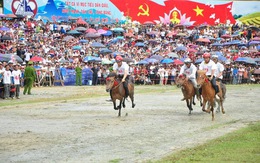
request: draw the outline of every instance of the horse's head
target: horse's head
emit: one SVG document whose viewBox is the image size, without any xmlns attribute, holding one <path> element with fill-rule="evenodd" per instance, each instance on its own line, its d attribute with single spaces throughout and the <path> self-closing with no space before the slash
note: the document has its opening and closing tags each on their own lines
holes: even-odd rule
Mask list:
<svg viewBox="0 0 260 163">
<path fill-rule="evenodd" d="M 117 75 L 115 74 L 117 73 L 111 72 L 106 79 L 106 91 L 109 92 L 116 84 L 117 86 L 117 80 L 116 82 Z"/>
<path fill-rule="evenodd" d="M 208 79 L 206 75 L 206 71 L 204 70 L 198 70 L 197 73 L 197 78 L 196 79 L 197 83 L 197 87 L 200 88 L 204 83 L 205 82 L 209 81 L 208 80 Z"/>
<path fill-rule="evenodd" d="M 176 84 L 178 88 L 182 86 L 187 80 L 187 79 L 185 74 L 183 74 L 179 75 L 176 79 Z"/>
</svg>

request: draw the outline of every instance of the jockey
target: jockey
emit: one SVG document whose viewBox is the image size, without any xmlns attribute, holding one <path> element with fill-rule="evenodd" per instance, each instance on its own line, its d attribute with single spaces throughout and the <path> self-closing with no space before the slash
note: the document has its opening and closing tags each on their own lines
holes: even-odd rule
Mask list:
<svg viewBox="0 0 260 163">
<path fill-rule="evenodd" d="M 122 56 L 118 55 L 115 59 L 116 61 L 113 66 L 113 71 L 117 74 L 119 78 L 123 78 L 122 79 L 123 86 L 125 90 L 125 98 L 127 98 L 129 94 L 128 86 L 129 72 L 129 65 L 125 62 L 123 62 L 123 60 Z"/>
<path fill-rule="evenodd" d="M 184 61 L 184 65 L 182 66 L 180 70 L 179 77 L 182 77 L 180 76 L 185 75 L 192 83 L 194 87 L 196 92 L 197 98 L 198 99 L 200 98 L 199 89 L 197 87 L 196 74 L 197 68 L 192 62 L 190 58 L 186 58 Z M 184 101 L 186 99 L 184 98 L 180 101 Z"/>
<path fill-rule="evenodd" d="M 226 88 L 222 82 L 223 77 L 223 73 L 224 69 L 225 69 L 223 64 L 219 62 L 218 61 L 218 57 L 217 55 L 213 55 L 212 58 L 212 59 L 215 63 L 217 68 L 215 71 L 216 81 L 219 81 L 221 83 L 220 86 L 223 93 L 223 97 L 226 98 L 225 91 L 226 93 Z"/>
<path fill-rule="evenodd" d="M 218 62 L 218 56 L 217 55 L 213 55 L 212 58 L 212 59 L 215 63 L 217 67 L 217 69 L 215 71 L 215 76 L 217 81 L 222 81 L 223 77 L 224 65 L 222 63 Z"/>
<path fill-rule="evenodd" d="M 199 67 L 199 70 L 205 70 L 206 72 L 207 77 L 208 77 L 212 84 L 214 89 L 215 89 L 215 93 L 216 95 L 219 91 L 217 84 L 216 86 L 215 72 L 217 68 L 216 64 L 209 58 L 211 57 L 210 53 L 204 53 L 203 55 L 204 61 L 202 61 Z"/>
</svg>

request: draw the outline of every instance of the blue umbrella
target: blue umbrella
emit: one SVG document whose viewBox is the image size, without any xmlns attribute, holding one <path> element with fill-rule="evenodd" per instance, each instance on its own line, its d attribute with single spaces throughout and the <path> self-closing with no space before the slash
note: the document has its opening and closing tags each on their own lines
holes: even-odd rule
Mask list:
<svg viewBox="0 0 260 163">
<path fill-rule="evenodd" d="M 232 45 L 231 42 L 226 42 L 222 45 L 224 46 L 228 46 Z"/>
<path fill-rule="evenodd" d="M 113 34 L 109 29 L 106 33 L 102 34 L 104 36 L 109 36 Z"/>
<path fill-rule="evenodd" d="M 184 46 L 180 46 L 175 49 L 177 51 L 186 51 L 188 49 Z"/>
<path fill-rule="evenodd" d="M 81 50 L 81 46 L 73 46 L 72 49 L 75 50 Z"/>
<path fill-rule="evenodd" d="M 97 48 L 104 48 L 106 46 L 101 43 L 99 42 L 94 42 L 89 46 Z"/>
<path fill-rule="evenodd" d="M 260 41 L 250 41 L 249 43 L 250 47 L 251 45 L 255 45 L 260 44 Z"/>
<path fill-rule="evenodd" d="M 232 40 L 230 43 L 230 44 L 235 45 L 237 45 L 241 43 L 241 41 L 239 40 Z"/>
<path fill-rule="evenodd" d="M 216 42 L 211 45 L 213 46 L 222 46 L 224 45 L 218 42 Z"/>
<path fill-rule="evenodd" d="M 7 27 L 4 26 L 0 28 L 0 31 L 9 31 L 11 30 Z"/>
<path fill-rule="evenodd" d="M 112 50 L 111 50 L 107 48 L 101 48 L 100 51 L 101 54 L 112 53 Z"/>
<path fill-rule="evenodd" d="M 67 34 L 75 35 L 79 35 L 83 33 L 76 31 L 78 30 L 69 30 L 71 31 L 67 32 Z"/>
<path fill-rule="evenodd" d="M 260 45 L 258 45 L 257 48 L 258 52 L 260 49 Z"/>
<path fill-rule="evenodd" d="M 164 63 L 167 64 L 175 62 L 174 61 L 174 60 L 167 58 L 164 59 L 160 61 L 162 62 L 159 63 Z"/>
<path fill-rule="evenodd" d="M 164 58 L 160 55 L 153 55 L 149 58 L 153 58 L 159 61 L 160 61 Z"/>
<path fill-rule="evenodd" d="M 236 59 L 235 62 L 246 62 L 248 60 L 244 57 L 240 57 Z"/>
<path fill-rule="evenodd" d="M 136 64 L 138 65 L 149 64 L 147 61 L 143 60 L 142 60 L 137 63 Z"/>
<path fill-rule="evenodd" d="M 140 47 L 142 47 L 146 45 L 142 42 L 138 42 L 134 45 Z"/>
<path fill-rule="evenodd" d="M 255 60 L 254 58 L 255 62 L 260 62 L 260 58 L 255 58 Z"/>
<path fill-rule="evenodd" d="M 125 55 L 123 53 L 119 52 L 114 52 L 112 53 L 114 57 L 118 55 L 122 55 L 120 56 Z"/>
<path fill-rule="evenodd" d="M 245 57 L 246 59 L 245 63 L 253 64 L 257 64 L 255 60 L 253 58 L 249 57 Z"/>
<path fill-rule="evenodd" d="M 156 59 L 152 58 L 147 58 L 143 60 L 147 61 L 149 63 L 156 63 L 160 62 Z"/>
<path fill-rule="evenodd" d="M 98 57 L 90 56 L 88 56 L 84 58 L 83 61 L 86 62 L 101 62 L 102 60 Z"/>
<path fill-rule="evenodd" d="M 112 29 L 114 32 L 122 32 L 126 31 L 122 28 L 116 28 Z"/>
<path fill-rule="evenodd" d="M 200 58 L 196 60 L 195 63 L 195 64 L 199 64 L 205 59 L 202 58 Z"/>
<path fill-rule="evenodd" d="M 225 62 L 227 59 L 227 58 L 221 55 L 222 56 L 218 56 L 218 60 L 223 61 L 221 62 Z"/>
<path fill-rule="evenodd" d="M 82 39 L 78 41 L 81 43 L 88 43 L 88 40 Z"/>
</svg>

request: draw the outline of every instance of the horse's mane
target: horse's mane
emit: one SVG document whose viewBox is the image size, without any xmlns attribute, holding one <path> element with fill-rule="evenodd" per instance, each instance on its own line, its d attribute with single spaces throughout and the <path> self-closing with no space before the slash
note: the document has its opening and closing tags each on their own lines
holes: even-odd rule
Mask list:
<svg viewBox="0 0 260 163">
<path fill-rule="evenodd" d="M 117 74 L 114 72 L 110 72 L 108 76 L 109 77 L 117 77 Z"/>
</svg>

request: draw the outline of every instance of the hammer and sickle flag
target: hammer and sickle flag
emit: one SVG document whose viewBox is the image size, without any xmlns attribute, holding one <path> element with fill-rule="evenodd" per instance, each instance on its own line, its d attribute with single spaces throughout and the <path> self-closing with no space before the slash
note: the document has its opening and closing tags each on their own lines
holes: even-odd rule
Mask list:
<svg viewBox="0 0 260 163">
<path fill-rule="evenodd" d="M 165 10 L 165 6 L 161 5 L 149 0 L 119 0 L 110 0 L 120 11 L 124 13 L 124 16 L 128 16 L 132 18 L 132 20 L 138 21 L 141 23 L 145 23 L 143 22 L 156 20 L 160 17 L 158 16 L 164 15 Z"/>
</svg>

